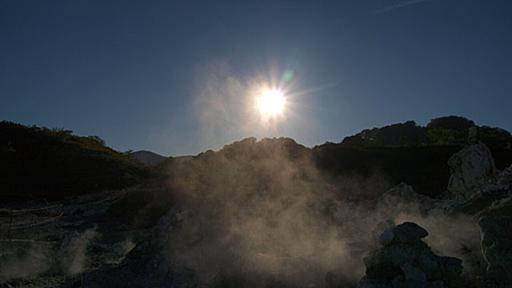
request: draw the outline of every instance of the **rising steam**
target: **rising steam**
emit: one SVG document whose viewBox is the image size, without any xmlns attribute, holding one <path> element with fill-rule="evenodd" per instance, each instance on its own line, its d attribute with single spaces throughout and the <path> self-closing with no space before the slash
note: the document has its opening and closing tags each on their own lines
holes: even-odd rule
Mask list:
<svg viewBox="0 0 512 288">
<path fill-rule="evenodd" d="M 460 218 L 455 222 L 441 212 L 425 217 L 413 203 L 397 203 L 373 206 L 347 201 L 351 194 L 365 191 L 354 191 L 356 187 L 365 187 L 359 182 L 347 184 L 352 179 L 329 179 L 316 169 L 309 150 L 288 139 L 265 139 L 259 142 L 254 139 L 247 139 L 225 147 L 217 153 L 207 152 L 190 161 L 173 165 L 170 169 L 170 182 L 182 204 L 183 220 L 179 229 L 170 235 L 170 258 L 196 271 L 204 285 L 217 285 L 226 279 L 243 279 L 243 287 L 266 287 L 278 280 L 280 285 L 302 287 L 323 287 L 327 273 L 334 273 L 347 283 L 355 283 L 364 273 L 362 257 L 377 245 L 374 235 L 383 231 L 382 223 L 388 220 L 392 222 L 415 221 L 429 229 L 434 236 L 430 238 L 432 247 L 446 255 L 459 256 L 459 240 L 474 239 L 478 230 L 469 219 Z M 458 232 L 459 239 L 449 240 L 455 228 Z M 341 181 L 348 185 L 337 185 Z M 350 187 L 348 192 L 342 187 Z M 377 176 L 369 179 L 381 179 Z"/>
</svg>

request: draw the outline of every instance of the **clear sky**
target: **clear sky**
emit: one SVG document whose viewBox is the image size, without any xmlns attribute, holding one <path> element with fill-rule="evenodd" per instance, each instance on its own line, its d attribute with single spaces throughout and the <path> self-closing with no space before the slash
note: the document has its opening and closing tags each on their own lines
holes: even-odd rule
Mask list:
<svg viewBox="0 0 512 288">
<path fill-rule="evenodd" d="M 29 125 L 66 128 L 82 135 L 98 135 L 119 151 L 145 149 L 168 155 L 196 153 L 248 136 L 289 136 L 308 146 L 330 141 L 337 142 L 346 136 L 363 129 L 409 120 L 424 124 L 434 117 L 453 114 L 468 117 L 481 124 L 512 130 L 512 0 L 457 0 L 249 1 L 188 1 L 0 0 L 0 118 Z M 286 117 L 269 129 L 250 119 L 245 92 L 254 82 L 281 79 L 286 72 L 290 77 L 286 85 L 290 103 Z"/>
</svg>

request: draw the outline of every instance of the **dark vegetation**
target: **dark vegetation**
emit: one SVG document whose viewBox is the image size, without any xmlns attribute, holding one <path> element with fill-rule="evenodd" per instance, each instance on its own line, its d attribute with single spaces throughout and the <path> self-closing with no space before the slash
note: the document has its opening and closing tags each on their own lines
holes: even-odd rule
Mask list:
<svg viewBox="0 0 512 288">
<path fill-rule="evenodd" d="M 380 128 L 367 129 L 355 135 L 347 137 L 339 144 L 327 143 L 313 148 L 314 157 L 319 168 L 331 175 L 343 175 L 350 176 L 359 175 L 367 178 L 376 173 L 381 174 L 388 182 L 388 188 L 404 181 L 413 186 L 417 192 L 426 195 L 437 197 L 446 189 L 450 173 L 447 163 L 449 158 L 467 142 L 469 128 L 476 125 L 479 139 L 490 147 L 498 169 L 503 169 L 512 163 L 512 151 L 510 147 L 512 142 L 512 137 L 509 132 L 500 128 L 493 128 L 485 126 L 478 126 L 472 121 L 462 117 L 449 116 L 434 119 L 425 127 L 419 126 L 413 121 L 391 125 Z M 382 183 L 369 184 L 369 194 L 382 192 Z"/>
<path fill-rule="evenodd" d="M 96 136 L 82 137 L 74 135 L 68 130 L 25 126 L 2 120 L 0 124 L 0 194 L 1 198 L 40 197 L 48 199 L 53 199 L 110 189 L 124 188 L 139 183 L 149 175 L 149 171 L 125 154 L 116 151 L 106 146 L 103 140 Z"/>
<path fill-rule="evenodd" d="M 512 137 L 510 133 L 504 129 L 485 126 L 478 126 L 471 120 L 457 116 L 448 116 L 432 119 L 425 127 L 417 125 L 414 121 L 409 121 L 391 125 L 380 128 L 366 129 L 359 133 L 345 138 L 341 143 L 343 146 L 354 147 L 389 147 L 396 146 L 400 147 L 407 146 L 455 145 L 464 145 L 467 141 L 469 128 L 476 127 L 478 132 L 478 138 L 487 145 L 493 148 L 510 148 L 512 141 Z"/>
<path fill-rule="evenodd" d="M 461 148 L 456 146 L 429 146 L 395 147 L 347 147 L 340 144 L 325 144 L 313 150 L 317 164 L 322 170 L 333 176 L 345 176 L 349 179 L 353 179 L 357 176 L 367 180 L 377 174 L 386 181 L 366 181 L 366 195 L 371 198 L 380 193 L 402 182 L 412 185 L 418 193 L 435 197 L 439 196 L 446 188 L 450 174 L 447 162 L 450 156 Z M 512 150 L 509 155 L 512 162 Z"/>
<path fill-rule="evenodd" d="M 437 197 L 445 190 L 450 176 L 447 160 L 465 144 L 470 127 L 477 127 L 479 139 L 489 146 L 499 169 L 503 169 L 512 163 L 512 137 L 508 131 L 485 126 L 476 126 L 474 122 L 463 117 L 449 116 L 434 119 L 424 127 L 410 121 L 379 128 L 367 129 L 355 135 L 347 137 L 340 143 L 326 143 L 310 149 L 286 138 L 257 140 L 250 138 L 225 146 L 220 152 L 207 151 L 189 160 L 208 159 L 221 152 L 223 157 L 237 163 L 257 161 L 275 153 L 285 155 L 299 166 L 313 164 L 328 177 L 339 181 L 342 188 L 344 179 L 358 179 L 365 185 L 353 191 L 365 191 L 366 196 L 371 197 L 401 182 L 405 182 L 413 186 L 416 191 L 422 194 Z M 103 140 L 96 136 L 80 137 L 67 130 L 30 127 L 4 121 L 0 125 L 0 197 L 41 197 L 53 199 L 110 189 L 122 188 L 141 183 L 151 178 L 153 184 L 167 182 L 170 164 L 188 157 L 165 158 L 163 162 L 151 167 L 145 166 L 131 157 L 130 153 L 120 153 L 106 146 Z M 153 202 L 152 195 L 162 194 L 151 188 L 152 193 L 143 196 L 129 197 L 133 203 L 123 203 L 129 206 Z M 365 196 L 355 195 L 358 199 Z M 195 169 L 191 163 L 189 169 Z"/>
</svg>

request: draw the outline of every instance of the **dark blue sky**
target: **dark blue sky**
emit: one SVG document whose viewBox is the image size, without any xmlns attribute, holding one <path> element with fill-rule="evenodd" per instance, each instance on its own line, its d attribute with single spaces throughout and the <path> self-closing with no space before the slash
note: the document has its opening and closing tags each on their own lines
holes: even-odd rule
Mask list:
<svg viewBox="0 0 512 288">
<path fill-rule="evenodd" d="M 466 116 L 481 124 L 512 129 L 512 1 L 465 0 L 279 1 L 102 1 L 2 0 L 0 6 L 0 118 L 30 125 L 67 128 L 81 135 L 98 135 L 117 150 L 146 149 L 165 154 L 197 153 L 248 136 L 280 135 L 289 136 L 306 145 L 320 144 L 326 141 L 338 142 L 345 136 L 363 129 L 409 120 L 424 124 L 433 117 L 452 114 Z M 236 97 L 252 81 L 273 73 L 280 75 L 287 70 L 293 71 L 294 116 L 279 124 L 278 130 L 266 131 L 247 121 Z M 222 93 L 234 94 L 225 98 Z"/>
</svg>

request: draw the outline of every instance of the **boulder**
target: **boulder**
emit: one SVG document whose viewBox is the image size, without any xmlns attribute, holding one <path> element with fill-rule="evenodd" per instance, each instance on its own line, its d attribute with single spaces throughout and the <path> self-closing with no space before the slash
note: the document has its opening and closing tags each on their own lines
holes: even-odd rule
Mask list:
<svg viewBox="0 0 512 288">
<path fill-rule="evenodd" d="M 486 263 L 486 281 L 489 287 L 512 287 L 512 275 L 510 271 L 512 264 L 512 165 L 497 174 L 493 159 L 488 148 L 483 144 L 478 142 L 468 146 L 452 156 L 449 161 L 449 165 L 452 172 L 448 189 L 455 200 L 449 212 L 454 214 L 463 213 L 475 216 L 480 227 L 482 255 Z M 457 270 L 448 262 L 447 270 L 454 269 L 453 275 L 457 275 Z"/>
<path fill-rule="evenodd" d="M 395 227 L 393 231 L 394 235 L 394 242 L 399 243 L 412 243 L 416 242 L 425 237 L 428 236 L 428 232 L 417 224 L 410 222 L 405 222 Z"/>
<path fill-rule="evenodd" d="M 390 245 L 394 243 L 414 243 L 427 236 L 428 232 L 417 224 L 410 222 L 405 222 L 397 226 L 388 228 L 382 232 L 379 237 L 379 243 L 384 246 Z"/>
<path fill-rule="evenodd" d="M 491 155 L 480 157 L 479 161 L 473 160 L 479 157 L 475 154 L 482 155 L 487 154 L 485 145 L 478 143 L 474 145 L 484 145 L 479 148 L 472 148 L 472 151 L 481 150 L 477 153 L 461 153 L 464 149 L 451 157 L 449 164 L 453 171 L 460 171 L 453 173 L 450 179 L 449 188 L 453 199 L 448 211 L 451 213 L 463 213 L 475 215 L 490 207 L 492 203 L 508 197 L 512 194 L 512 165 L 498 173 L 494 167 L 494 161 Z M 455 162 L 459 163 L 466 163 L 454 168 L 452 166 Z M 487 163 L 487 168 L 481 170 L 486 164 L 479 165 L 476 163 Z M 460 159 L 460 157 L 468 157 L 465 159 Z M 462 175 L 466 175 L 464 181 Z M 457 185 L 462 183 L 466 185 Z M 484 158 L 489 160 L 483 161 Z"/>
<path fill-rule="evenodd" d="M 366 268 L 366 274 L 359 283 L 359 287 L 371 288 L 402 287 L 455 287 L 461 283 L 460 275 L 462 272 L 462 261 L 456 258 L 439 256 L 433 253 L 429 246 L 421 240 L 428 235 L 427 231 L 415 223 L 406 222 L 396 226 L 386 229 L 382 234 L 380 238 L 383 246 L 371 252 L 364 260 Z"/>
<path fill-rule="evenodd" d="M 474 195 L 482 186 L 493 181 L 496 175 L 496 169 L 493 158 L 489 149 L 486 145 L 481 142 L 468 145 L 453 155 L 448 162 L 449 168 L 450 166 L 451 175 L 448 186 L 448 190 L 454 199 L 467 199 Z"/>
</svg>

